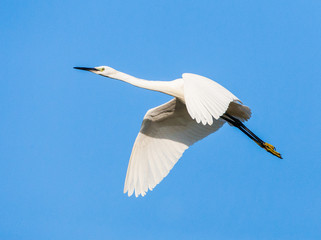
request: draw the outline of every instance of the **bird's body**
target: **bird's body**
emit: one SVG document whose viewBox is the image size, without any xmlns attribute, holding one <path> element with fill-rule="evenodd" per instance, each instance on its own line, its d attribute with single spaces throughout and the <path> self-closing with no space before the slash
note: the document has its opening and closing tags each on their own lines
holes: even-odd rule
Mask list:
<svg viewBox="0 0 321 240">
<path fill-rule="evenodd" d="M 90 68 L 75 67 L 76 69 L 87 70 L 103 76 L 120 80 L 131 84 L 135 86 L 164 93 L 175 97 L 165 104 L 149 110 L 145 116 L 139 133 L 134 144 L 129 163 L 125 181 L 124 192 L 128 192 L 129 197 L 135 192 L 136 197 L 140 195 L 144 196 L 148 190 L 152 190 L 170 171 L 186 149 L 194 143 L 200 140 L 219 129 L 226 122 L 233 126 L 237 127 L 263 148 L 275 155 L 281 158 L 280 154 L 276 152 L 273 146 L 264 142 L 244 126 L 242 122 L 247 121 L 251 116 L 251 112 L 250 108 L 242 104 L 240 100 L 229 91 L 217 83 L 205 77 L 199 75 L 187 73 L 183 74 L 181 78 L 171 81 L 151 81 L 139 79 L 106 66 Z"/>
</svg>

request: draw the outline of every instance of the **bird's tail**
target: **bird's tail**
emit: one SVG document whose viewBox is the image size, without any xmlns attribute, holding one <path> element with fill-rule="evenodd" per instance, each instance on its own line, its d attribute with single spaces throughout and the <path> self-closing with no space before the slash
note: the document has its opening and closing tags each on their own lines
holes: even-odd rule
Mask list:
<svg viewBox="0 0 321 240">
<path fill-rule="evenodd" d="M 272 145 L 268 143 L 265 142 L 258 137 L 251 131 L 238 119 L 226 113 L 220 117 L 232 125 L 238 128 L 244 133 L 261 147 L 264 149 L 268 152 L 281 159 L 282 159 L 282 157 L 280 153 L 276 151 L 276 148 Z"/>
</svg>

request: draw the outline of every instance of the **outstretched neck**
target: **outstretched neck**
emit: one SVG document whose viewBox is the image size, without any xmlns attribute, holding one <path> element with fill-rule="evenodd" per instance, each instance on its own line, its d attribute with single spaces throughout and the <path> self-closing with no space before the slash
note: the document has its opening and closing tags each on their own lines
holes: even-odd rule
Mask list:
<svg viewBox="0 0 321 240">
<path fill-rule="evenodd" d="M 132 76 L 118 71 L 115 71 L 117 72 L 108 75 L 108 76 L 104 75 L 104 76 L 126 82 L 137 87 L 160 92 L 180 98 L 183 98 L 183 86 L 182 82 L 178 80 L 170 81 L 153 81 L 141 79 Z"/>
</svg>

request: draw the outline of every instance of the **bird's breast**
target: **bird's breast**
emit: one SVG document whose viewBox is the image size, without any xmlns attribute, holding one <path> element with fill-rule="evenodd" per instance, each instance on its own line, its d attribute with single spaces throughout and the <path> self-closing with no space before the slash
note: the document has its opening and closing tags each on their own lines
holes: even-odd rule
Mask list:
<svg viewBox="0 0 321 240">
<path fill-rule="evenodd" d="M 168 82 L 168 85 L 165 93 L 175 97 L 182 101 L 184 103 L 185 103 L 184 92 L 184 84 L 183 79 L 178 79 Z"/>
</svg>

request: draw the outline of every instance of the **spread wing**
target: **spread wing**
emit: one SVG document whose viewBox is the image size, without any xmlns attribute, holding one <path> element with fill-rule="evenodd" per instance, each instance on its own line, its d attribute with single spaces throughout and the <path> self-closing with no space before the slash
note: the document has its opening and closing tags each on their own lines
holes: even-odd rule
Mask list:
<svg viewBox="0 0 321 240">
<path fill-rule="evenodd" d="M 127 172 L 124 189 L 124 193 L 128 192 L 129 197 L 135 192 L 136 197 L 140 195 L 144 196 L 148 190 L 152 190 L 169 172 L 173 167 L 186 149 L 194 143 L 200 140 L 219 129 L 224 124 L 224 120 L 213 120 L 212 125 L 205 125 L 199 124 L 194 120 L 190 116 L 186 109 L 186 105 L 175 98 L 170 101 L 160 106 L 149 110 L 145 116 L 139 133 L 135 141 L 132 151 Z"/>
<path fill-rule="evenodd" d="M 229 91 L 219 84 L 205 77 L 196 74 L 186 73 L 182 75 L 184 82 L 184 96 L 188 112 L 194 120 L 195 119 L 198 123 L 202 122 L 203 125 L 207 124 L 212 125 L 215 118 L 216 120 L 225 113 L 228 108 L 230 103 L 240 101 L 240 100 Z"/>
</svg>

